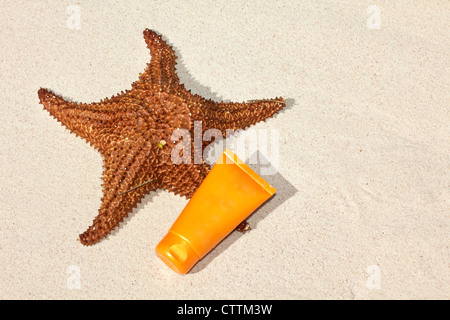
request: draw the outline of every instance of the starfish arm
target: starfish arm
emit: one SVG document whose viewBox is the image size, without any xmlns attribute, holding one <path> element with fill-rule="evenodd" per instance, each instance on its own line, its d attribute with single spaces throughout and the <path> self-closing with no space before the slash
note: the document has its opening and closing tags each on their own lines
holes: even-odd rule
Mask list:
<svg viewBox="0 0 450 320">
<path fill-rule="evenodd" d="M 125 141 L 117 142 L 110 155 L 105 159 L 103 177 L 103 194 L 101 206 L 99 212 L 92 225 L 83 233 L 79 237 L 80 242 L 85 245 L 93 245 L 109 234 L 111 230 L 118 226 L 123 220 L 142 199 L 146 194 L 157 189 L 159 181 L 156 175 L 156 159 L 155 151 L 151 149 L 149 144 L 142 139 L 138 144 Z"/>
<path fill-rule="evenodd" d="M 143 106 L 126 97 L 116 96 L 117 103 L 109 99 L 99 103 L 85 104 L 76 103 L 67 101 L 63 98 L 45 89 L 40 89 L 38 93 L 40 102 L 49 113 L 59 122 L 72 132 L 84 139 L 96 148 L 102 151 L 106 148 L 111 141 L 121 136 L 132 135 L 132 133 L 125 131 L 137 131 L 154 127 L 154 120 L 148 117 L 148 113 Z"/>
<path fill-rule="evenodd" d="M 140 76 L 139 80 L 133 83 L 132 87 L 136 89 L 148 88 L 149 85 L 158 85 L 164 91 L 171 92 L 179 86 L 179 79 L 176 73 L 176 61 L 177 57 L 172 47 L 165 42 L 157 33 L 152 30 L 146 29 L 144 32 L 144 38 L 148 47 L 151 52 L 151 60 L 146 69 Z"/>
<path fill-rule="evenodd" d="M 200 185 L 208 173 L 209 169 L 208 165 L 204 163 L 200 164 L 194 164 L 184 164 L 172 165 L 166 169 L 170 170 L 170 174 L 163 177 L 161 181 L 161 188 L 179 195 L 184 196 L 188 199 L 192 197 L 194 193 Z"/>
<path fill-rule="evenodd" d="M 205 131 L 209 129 L 219 129 L 225 137 L 227 129 L 231 129 L 235 130 L 239 129 L 243 129 L 251 125 L 271 117 L 285 106 L 285 100 L 282 98 L 274 98 L 276 99 L 256 100 L 248 102 L 238 103 L 232 103 L 216 102 L 204 99 L 203 103 L 196 103 L 191 107 L 192 119 L 194 121 L 202 121 L 202 130 Z"/>
</svg>

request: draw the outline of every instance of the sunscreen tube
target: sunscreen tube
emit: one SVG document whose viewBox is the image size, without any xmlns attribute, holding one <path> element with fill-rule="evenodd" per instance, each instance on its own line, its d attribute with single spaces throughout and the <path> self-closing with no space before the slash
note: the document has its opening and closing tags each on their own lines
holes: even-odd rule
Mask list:
<svg viewBox="0 0 450 320">
<path fill-rule="evenodd" d="M 155 250 L 158 257 L 173 270 L 181 274 L 185 274 L 200 260 L 243 221 L 257 208 L 277 191 L 244 163 L 230 150 L 226 149 L 203 181 L 164 238 L 160 241 Z"/>
</svg>

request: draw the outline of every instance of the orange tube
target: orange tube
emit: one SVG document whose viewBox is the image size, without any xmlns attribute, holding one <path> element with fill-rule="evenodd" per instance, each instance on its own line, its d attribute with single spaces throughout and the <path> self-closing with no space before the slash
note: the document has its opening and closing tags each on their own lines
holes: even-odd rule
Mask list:
<svg viewBox="0 0 450 320">
<path fill-rule="evenodd" d="M 274 194 L 276 190 L 259 176 L 233 153 L 228 148 L 218 160 L 170 229 L 166 236 L 160 241 L 156 248 L 156 253 L 170 268 L 181 274 L 185 274 L 202 258 L 232 231 L 258 207 Z"/>
</svg>

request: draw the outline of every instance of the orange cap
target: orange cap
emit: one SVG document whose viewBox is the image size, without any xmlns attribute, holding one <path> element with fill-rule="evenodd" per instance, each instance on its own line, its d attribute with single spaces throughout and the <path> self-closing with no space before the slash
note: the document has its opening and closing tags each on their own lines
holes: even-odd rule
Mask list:
<svg viewBox="0 0 450 320">
<path fill-rule="evenodd" d="M 158 257 L 167 265 L 172 269 L 180 274 L 184 274 L 188 272 L 197 262 L 200 258 L 198 254 L 194 251 L 191 245 L 188 240 L 177 234 L 173 232 L 169 231 L 165 237 L 160 241 L 155 250 Z"/>
</svg>

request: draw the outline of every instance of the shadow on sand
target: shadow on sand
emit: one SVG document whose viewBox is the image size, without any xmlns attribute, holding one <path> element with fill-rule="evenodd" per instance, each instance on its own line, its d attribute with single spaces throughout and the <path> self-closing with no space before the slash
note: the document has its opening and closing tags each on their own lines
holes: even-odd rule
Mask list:
<svg viewBox="0 0 450 320">
<path fill-rule="evenodd" d="M 262 220 L 286 201 L 295 195 L 298 190 L 285 178 L 278 172 L 271 175 L 262 175 L 261 170 L 268 167 L 260 165 L 270 163 L 259 153 L 259 159 L 258 163 L 250 166 L 252 169 L 277 190 L 277 192 L 256 210 L 246 219 L 252 228 L 248 233 L 249 236 L 253 230 L 257 229 L 259 222 Z M 194 266 L 190 273 L 195 273 L 199 272 L 205 268 L 218 256 L 227 249 L 244 234 L 235 230 L 233 231 L 202 259 Z M 252 155 L 251 159 L 256 155 Z"/>
</svg>

